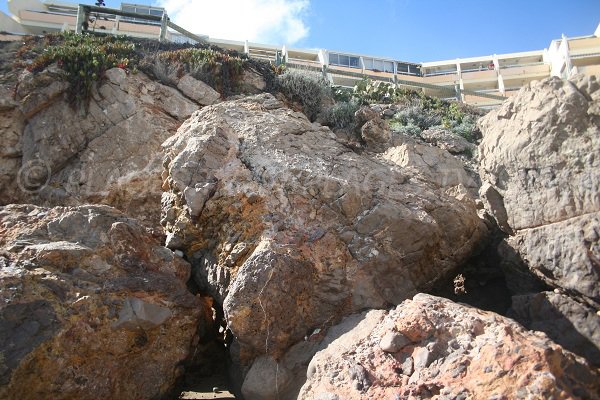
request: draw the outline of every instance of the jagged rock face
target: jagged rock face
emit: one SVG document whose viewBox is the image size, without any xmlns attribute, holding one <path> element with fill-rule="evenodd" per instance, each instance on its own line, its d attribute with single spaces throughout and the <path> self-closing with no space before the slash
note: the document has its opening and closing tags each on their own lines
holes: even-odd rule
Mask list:
<svg viewBox="0 0 600 400">
<path fill-rule="evenodd" d="M 246 364 L 260 354 L 279 355 L 314 329 L 361 309 L 396 304 L 430 285 L 465 260 L 486 231 L 476 212 L 474 202 L 457 188 L 441 188 L 391 162 L 366 152 L 360 155 L 339 143 L 329 129 L 309 122 L 305 116 L 285 108 L 272 96 L 266 94 L 207 107 L 195 113 L 164 146 L 166 154 L 162 221 L 167 233 L 167 247 L 184 250 L 193 267 L 193 274 L 201 288 L 213 294 L 223 306 L 228 325 L 240 344 L 240 360 Z"/>
<path fill-rule="evenodd" d="M 476 146 L 460 136 L 452 133 L 446 129 L 436 127 L 432 127 L 421 133 L 421 136 L 425 141 L 434 145 L 453 154 L 459 154 L 467 152 L 470 153 L 476 150 Z"/>
<path fill-rule="evenodd" d="M 572 324 L 562 324 L 566 328 L 561 335 L 556 332 L 552 337 L 563 346 L 582 355 L 588 355 L 600 350 L 600 342 L 595 338 L 588 343 L 597 349 L 582 350 L 581 341 L 573 339 L 581 336 L 589 338 L 589 327 L 600 324 L 600 316 L 596 313 L 600 308 L 600 84 L 594 76 L 588 77 L 580 76 L 569 82 L 554 78 L 531 83 L 497 110 L 491 112 L 480 121 L 484 138 L 479 149 L 481 159 L 480 174 L 484 183 L 481 192 L 486 207 L 496 219 L 500 227 L 510 235 L 502 246 L 502 252 L 511 256 L 504 260 L 503 268 L 508 271 L 523 271 L 525 266 L 547 285 L 570 297 L 570 301 L 548 301 L 547 307 L 556 307 L 555 312 L 564 315 Z M 530 324 L 529 312 L 520 303 L 516 315 L 525 318 L 524 323 Z M 518 294 L 526 294 L 533 284 L 513 285 Z M 591 308 L 589 314 L 580 312 L 582 308 Z M 526 302 L 532 307 L 536 302 Z M 540 328 L 549 325 L 537 324 Z M 521 279 L 510 279 L 515 283 Z"/>
<path fill-rule="evenodd" d="M 0 204 L 28 202 L 43 205 L 78 205 L 88 203 L 100 203 L 114 206 L 146 223 L 159 227 L 161 184 L 160 178 L 162 155 L 160 144 L 177 131 L 181 123 L 199 108 L 198 104 L 182 95 L 179 91 L 148 79 L 143 73 L 127 74 L 124 70 L 116 68 L 106 72 L 106 78 L 93 94 L 87 114 L 72 107 L 65 91 L 68 87 L 59 68 L 52 67 L 39 74 L 24 73 L 21 77 L 12 107 L 0 114 L 0 139 L 9 145 L 1 150 L 0 158 Z"/>
<path fill-rule="evenodd" d="M 1 356 L 0 361 L 0 399 L 94 399 L 103 398 L 128 399 L 155 398 L 164 395 L 182 372 L 179 364 L 187 357 L 203 318 L 211 319 L 207 306 L 188 291 L 185 284 L 190 274 L 190 265 L 161 245 L 135 221 L 108 206 L 85 206 L 69 208 L 43 208 L 29 205 L 0 207 L 0 330 Z"/>
<path fill-rule="evenodd" d="M 504 104 L 481 119 L 480 124 L 484 136 L 480 146 L 480 174 L 483 181 L 489 182 L 502 197 L 507 216 L 507 224 L 512 231 L 535 228 L 543 225 L 565 221 L 573 217 L 596 212 L 600 209 L 600 148 L 599 122 L 600 114 L 600 85 L 594 76 L 567 82 L 555 77 L 533 82 Z"/>
<path fill-rule="evenodd" d="M 455 303 L 449 300 L 420 294 L 388 312 L 375 310 L 345 321 L 340 325 L 348 325 L 342 335 L 326 336 L 327 347 L 317 353 L 308 367 L 307 380 L 300 393 L 298 399 L 374 399 L 415 398 L 475 398 L 479 399 L 504 398 L 549 398 L 562 399 L 573 398 L 600 399 L 600 377 L 583 360 L 552 342 L 543 334 L 526 330 L 510 319 Z"/>
<path fill-rule="evenodd" d="M 567 343 L 569 348 L 573 351 L 584 356 L 593 364 L 600 364 L 600 321 L 593 307 L 583 302 L 579 302 L 564 294 L 551 292 L 541 292 L 541 293 L 513 296 L 510 316 L 516 319 L 529 329 L 543 331 L 553 340 Z"/>
</svg>

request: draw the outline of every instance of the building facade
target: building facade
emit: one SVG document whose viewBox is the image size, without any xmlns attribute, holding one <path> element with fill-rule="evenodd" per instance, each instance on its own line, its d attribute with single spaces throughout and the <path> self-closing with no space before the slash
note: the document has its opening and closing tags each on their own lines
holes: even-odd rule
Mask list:
<svg viewBox="0 0 600 400">
<path fill-rule="evenodd" d="M 217 46 L 245 53 L 252 57 L 273 61 L 282 59 L 290 68 L 303 68 L 323 72 L 334 85 L 352 87 L 359 80 L 366 76 L 374 80 L 392 82 L 400 86 L 423 89 L 427 94 L 443 98 L 455 98 L 466 103 L 482 107 L 494 107 L 531 81 L 553 76 L 568 78 L 577 73 L 600 76 L 600 24 L 592 35 L 552 40 L 548 48 L 541 50 L 421 63 L 402 61 L 384 57 L 380 57 L 321 49 L 298 49 L 241 41 L 225 40 L 202 36 L 206 41 Z M 9 15 L 0 12 L 0 31 L 19 34 L 40 34 L 51 32 L 77 30 L 79 4 L 47 0 L 8 0 Z M 143 15 L 166 18 L 165 9 L 157 7 L 123 3 L 120 11 L 137 14 L 141 17 L 111 15 L 107 13 L 93 19 L 88 28 L 95 31 L 146 38 L 161 38 L 161 22 L 145 20 Z M 165 29 L 164 39 L 175 42 L 194 42 L 181 33 Z"/>
</svg>

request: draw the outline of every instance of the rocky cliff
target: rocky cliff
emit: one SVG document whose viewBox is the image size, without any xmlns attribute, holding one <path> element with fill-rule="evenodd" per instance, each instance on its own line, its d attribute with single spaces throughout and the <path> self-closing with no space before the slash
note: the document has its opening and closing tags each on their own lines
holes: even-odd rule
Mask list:
<svg viewBox="0 0 600 400">
<path fill-rule="evenodd" d="M 533 83 L 497 110 L 493 111 L 481 120 L 484 137 L 480 147 L 480 172 L 484 184 L 481 191 L 486 207 L 509 236 L 501 245 L 505 255 L 503 265 L 514 293 L 512 315 L 528 327 L 545 331 L 558 342 L 600 366 L 600 314 L 600 187 L 600 84 L 596 78 L 580 76 L 570 82 L 555 78 Z M 549 291 L 534 290 L 535 284 L 523 285 L 524 272 L 529 272 L 546 285 Z"/>
<path fill-rule="evenodd" d="M 257 71 L 244 67 L 235 97 L 200 70 L 181 65 L 181 52 L 156 55 L 144 72 L 112 67 L 91 87 L 88 111 L 73 106 L 69 82 L 59 62 L 31 72 L 20 70 L 0 84 L 0 204 L 0 390 L 1 398 L 171 398 L 186 371 L 212 372 L 214 357 L 227 357 L 232 387 L 244 399 L 493 398 L 599 398 L 597 370 L 599 320 L 598 133 L 600 84 L 592 77 L 569 82 L 553 79 L 532 84 L 480 121 L 479 175 L 473 170 L 475 145 L 440 126 L 412 135 L 404 124 L 402 133 L 390 128 L 403 104 L 363 107 L 351 116 L 352 126 L 346 132 L 310 121 L 302 111 L 304 107 L 278 93 Z M 454 281 L 454 298 L 482 305 L 486 290 L 470 291 L 485 272 L 492 270 L 513 295 L 508 317 L 425 294 Z"/>
</svg>

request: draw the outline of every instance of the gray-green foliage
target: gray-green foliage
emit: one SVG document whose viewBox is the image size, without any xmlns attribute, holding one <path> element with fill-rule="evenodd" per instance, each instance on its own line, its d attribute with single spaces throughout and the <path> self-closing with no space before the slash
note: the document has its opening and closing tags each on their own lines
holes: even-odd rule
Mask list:
<svg viewBox="0 0 600 400">
<path fill-rule="evenodd" d="M 331 127 L 340 128 L 352 128 L 355 121 L 354 113 L 360 108 L 360 104 L 353 100 L 349 101 L 342 101 L 335 104 L 326 111 L 324 118 L 325 124 Z"/>
<path fill-rule="evenodd" d="M 396 123 L 390 123 L 391 128 L 398 133 L 410 136 L 418 136 L 422 133 L 422 129 L 415 125 L 410 123 L 406 125 L 404 125 Z"/>
<path fill-rule="evenodd" d="M 416 126 L 422 130 L 425 130 L 433 126 L 441 125 L 442 117 L 437 113 L 433 112 L 429 112 L 418 106 L 409 106 L 396 113 L 393 119 L 403 126 L 410 125 Z"/>
<path fill-rule="evenodd" d="M 321 110 L 321 108 L 324 98 L 330 94 L 330 84 L 322 75 L 306 71 L 288 70 L 282 75 L 278 76 L 277 81 L 277 87 L 289 100 L 298 102 L 302 105 L 304 112 L 311 121 L 314 121 Z"/>
</svg>

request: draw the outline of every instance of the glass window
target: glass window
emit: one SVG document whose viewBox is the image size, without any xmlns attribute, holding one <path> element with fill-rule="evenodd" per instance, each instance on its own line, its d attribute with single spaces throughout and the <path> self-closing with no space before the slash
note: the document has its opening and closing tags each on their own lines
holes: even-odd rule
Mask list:
<svg viewBox="0 0 600 400">
<path fill-rule="evenodd" d="M 363 61 L 366 69 L 368 69 L 372 70 L 373 68 L 373 59 L 371 58 L 363 58 Z"/>
<path fill-rule="evenodd" d="M 374 60 L 374 64 L 373 68 L 374 70 L 383 71 L 384 67 L 383 66 L 383 61 L 381 60 Z"/>
<path fill-rule="evenodd" d="M 349 62 L 350 60 L 349 66 L 352 67 L 356 68 L 360 68 L 360 62 L 359 57 L 349 57 Z"/>
<path fill-rule="evenodd" d="M 140 14 L 149 14 L 149 9 L 144 7 L 136 7 L 136 12 Z"/>
<path fill-rule="evenodd" d="M 338 54 L 330 53 L 329 56 L 329 63 L 333 65 L 339 65 L 339 59 Z"/>
<path fill-rule="evenodd" d="M 151 15 L 158 16 L 162 16 L 163 14 L 163 10 L 153 9 L 151 9 L 150 12 Z"/>
<path fill-rule="evenodd" d="M 348 56 L 344 55 L 339 55 L 339 64 L 343 66 L 348 66 L 350 65 L 350 61 Z"/>
<path fill-rule="evenodd" d="M 398 72 L 407 73 L 409 72 L 409 65 L 407 64 L 402 63 L 398 63 Z"/>
<path fill-rule="evenodd" d="M 388 61 L 384 61 L 384 67 L 383 71 L 385 72 L 389 72 L 393 73 L 394 71 L 394 69 L 393 62 Z"/>
<path fill-rule="evenodd" d="M 127 12 L 135 13 L 135 7 L 131 7 L 123 6 L 122 9 L 122 11 Z"/>
</svg>

